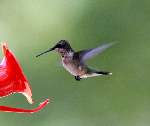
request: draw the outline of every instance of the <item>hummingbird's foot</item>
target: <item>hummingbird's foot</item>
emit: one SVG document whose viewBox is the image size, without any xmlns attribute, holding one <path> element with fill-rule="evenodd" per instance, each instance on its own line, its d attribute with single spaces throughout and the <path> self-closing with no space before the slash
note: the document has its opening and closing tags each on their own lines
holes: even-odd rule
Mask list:
<svg viewBox="0 0 150 126">
<path fill-rule="evenodd" d="M 79 81 L 81 80 L 80 76 L 75 76 L 75 78 L 78 82 Z"/>
</svg>

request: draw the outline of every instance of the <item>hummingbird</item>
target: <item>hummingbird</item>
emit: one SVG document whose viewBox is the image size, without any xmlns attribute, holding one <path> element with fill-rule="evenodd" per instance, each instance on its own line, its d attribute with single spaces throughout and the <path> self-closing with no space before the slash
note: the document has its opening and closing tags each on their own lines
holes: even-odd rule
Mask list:
<svg viewBox="0 0 150 126">
<path fill-rule="evenodd" d="M 91 68 L 87 65 L 86 65 L 85 61 L 89 59 L 90 59 L 98 54 L 103 52 L 105 50 L 113 45 L 115 43 L 108 43 L 95 48 L 88 49 L 79 51 L 74 51 L 73 49 L 67 40 L 60 40 L 56 45 L 49 49 L 35 56 L 38 57 L 46 53 L 50 52 L 54 50 L 60 55 L 62 64 L 65 69 L 71 74 L 74 76 L 77 81 L 80 81 L 81 79 L 91 77 L 105 75 L 112 75 L 112 73 L 110 72 L 105 71 L 97 70 Z"/>
</svg>

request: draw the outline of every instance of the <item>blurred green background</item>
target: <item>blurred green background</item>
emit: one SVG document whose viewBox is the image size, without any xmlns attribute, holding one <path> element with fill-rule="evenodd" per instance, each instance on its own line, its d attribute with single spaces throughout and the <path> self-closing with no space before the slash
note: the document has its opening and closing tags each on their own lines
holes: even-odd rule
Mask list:
<svg viewBox="0 0 150 126">
<path fill-rule="evenodd" d="M 10 48 L 15 54 L 23 68 L 26 75 L 32 87 L 33 93 L 33 99 L 38 100 L 34 106 L 28 104 L 24 96 L 17 94 L 4 98 L 0 99 L 0 105 L 10 105 L 16 107 L 35 108 L 38 104 L 38 103 L 49 97 L 53 97 L 52 103 L 51 103 L 41 111 L 32 115 L 11 113 L 0 113 L 0 125 L 3 126 L 56 126 L 150 126 L 150 82 L 149 78 L 150 54 L 150 1 L 146 0 L 75 0 L 11 0 L 0 0 L 0 41 L 7 41 Z M 36 59 L 35 55 L 53 46 L 59 39 L 64 39 L 69 40 L 74 49 L 79 50 L 98 46 L 105 42 L 119 41 L 117 44 L 100 55 L 87 62 L 89 65 L 98 69 L 109 71 L 113 73 L 113 75 L 108 77 L 96 77 L 83 80 L 79 82 L 75 81 L 74 78 L 59 65 L 60 57 L 55 53 L 53 52 Z M 2 58 L 2 52 L 0 55 Z"/>
</svg>

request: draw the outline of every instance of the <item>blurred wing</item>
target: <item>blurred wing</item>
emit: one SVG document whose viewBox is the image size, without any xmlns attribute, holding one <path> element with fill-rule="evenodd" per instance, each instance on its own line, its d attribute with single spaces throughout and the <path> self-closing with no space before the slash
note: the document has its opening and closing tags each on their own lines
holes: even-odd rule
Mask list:
<svg viewBox="0 0 150 126">
<path fill-rule="evenodd" d="M 115 44 L 113 43 L 108 43 L 110 44 L 105 44 L 96 48 L 84 50 L 77 52 L 79 54 L 82 61 L 85 61 L 97 55 L 98 54 L 102 53 L 102 52 L 113 45 Z"/>
</svg>

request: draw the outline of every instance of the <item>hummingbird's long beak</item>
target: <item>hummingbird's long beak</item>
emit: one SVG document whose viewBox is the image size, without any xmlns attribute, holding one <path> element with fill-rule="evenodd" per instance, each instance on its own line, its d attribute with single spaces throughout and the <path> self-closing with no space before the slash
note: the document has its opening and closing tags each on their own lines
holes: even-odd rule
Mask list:
<svg viewBox="0 0 150 126">
<path fill-rule="evenodd" d="M 55 47 L 49 49 L 48 50 L 37 55 L 35 56 L 38 57 L 42 55 L 51 51 L 55 50 Z"/>
</svg>

